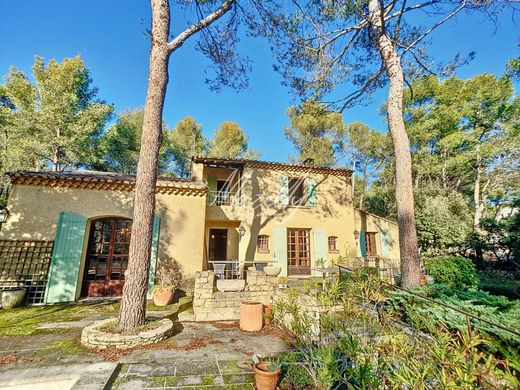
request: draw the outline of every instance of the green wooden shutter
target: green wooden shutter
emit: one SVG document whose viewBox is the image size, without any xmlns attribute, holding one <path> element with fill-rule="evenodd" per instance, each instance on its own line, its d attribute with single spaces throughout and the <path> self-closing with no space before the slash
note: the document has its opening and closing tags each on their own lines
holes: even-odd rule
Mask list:
<svg viewBox="0 0 520 390">
<path fill-rule="evenodd" d="M 217 179 L 214 177 L 207 177 L 206 182 L 207 180 L 208 190 L 208 204 L 213 204 L 215 200 L 215 196 L 217 189 Z"/>
<path fill-rule="evenodd" d="M 314 178 L 310 177 L 306 179 L 307 191 L 308 204 L 307 205 L 311 207 L 315 207 L 317 204 L 317 190 L 316 181 Z"/>
<path fill-rule="evenodd" d="M 284 227 L 274 227 L 272 232 L 273 236 L 273 261 L 277 263 L 282 269 L 281 275 L 286 277 L 287 273 L 287 229 Z"/>
<path fill-rule="evenodd" d="M 154 218 L 153 226 L 152 241 L 150 263 L 150 267 L 148 281 L 148 287 L 147 294 L 148 298 L 152 298 L 152 288 L 155 283 L 156 268 L 158 249 L 159 239 L 160 223 L 160 219 L 157 215 Z"/>
<path fill-rule="evenodd" d="M 61 212 L 57 224 L 55 242 L 48 275 L 48 279 L 44 302 L 48 303 L 67 302 L 75 300 L 78 287 L 78 282 L 81 264 L 87 222 L 86 218 L 80 215 L 68 212 Z"/>
<path fill-rule="evenodd" d="M 381 256 L 385 258 L 389 258 L 390 257 L 390 253 L 389 242 L 387 235 L 387 231 L 382 231 L 378 234 L 380 235 L 381 251 Z"/>
<path fill-rule="evenodd" d="M 366 257 L 366 235 L 365 237 L 366 232 L 364 231 L 360 231 L 359 247 L 360 251 L 359 252 L 361 257 Z"/>
<path fill-rule="evenodd" d="M 328 260 L 328 241 L 326 229 L 321 228 L 317 228 L 312 230 L 313 234 L 314 247 L 313 260 L 314 266 L 317 259 L 324 259 L 326 263 Z"/>
<path fill-rule="evenodd" d="M 288 205 L 289 203 L 289 180 L 288 176 L 281 175 L 279 181 L 279 200 L 280 204 L 284 205 Z"/>
</svg>

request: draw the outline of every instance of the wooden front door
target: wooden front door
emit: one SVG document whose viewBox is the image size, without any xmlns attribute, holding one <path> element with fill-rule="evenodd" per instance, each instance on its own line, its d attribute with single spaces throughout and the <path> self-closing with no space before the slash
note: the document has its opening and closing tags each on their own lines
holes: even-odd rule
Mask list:
<svg viewBox="0 0 520 390">
<path fill-rule="evenodd" d="M 220 261 L 227 260 L 227 229 L 210 229 L 209 234 L 209 261 Z"/>
<path fill-rule="evenodd" d="M 127 267 L 128 261 L 129 245 L 132 225 L 132 221 L 128 219 L 116 218 L 105 218 L 92 221 L 90 232 L 85 265 L 82 288 L 82 296 L 88 297 L 121 296 L 124 283 L 124 273 Z"/>
<path fill-rule="evenodd" d="M 310 267 L 311 263 L 310 252 L 310 231 L 307 229 L 288 229 L 288 275 L 310 275 L 311 271 Z"/>
</svg>

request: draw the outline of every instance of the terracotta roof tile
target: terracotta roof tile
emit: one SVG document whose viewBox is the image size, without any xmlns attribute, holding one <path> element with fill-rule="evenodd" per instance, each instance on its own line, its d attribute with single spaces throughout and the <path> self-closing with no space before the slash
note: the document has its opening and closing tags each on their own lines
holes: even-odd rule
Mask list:
<svg viewBox="0 0 520 390">
<path fill-rule="evenodd" d="M 346 168 L 338 167 L 332 167 L 309 164 L 297 163 L 288 163 L 265 161 L 246 159 L 239 159 L 221 158 L 200 156 L 192 157 L 193 162 L 197 163 L 208 164 L 237 165 L 247 166 L 251 168 L 291 170 L 314 173 L 332 174 L 333 175 L 346 176 L 350 177 L 352 171 Z"/>
<path fill-rule="evenodd" d="M 85 170 L 83 171 L 60 172 L 38 171 L 18 171 L 9 173 L 11 180 L 14 184 L 55 185 L 60 186 L 84 188 L 93 188 L 129 190 L 134 190 L 136 175 L 115 173 L 111 172 L 89 171 Z M 205 193 L 207 187 L 205 182 L 188 179 L 184 179 L 165 177 L 158 177 L 157 184 L 157 188 L 158 192 L 175 192 L 175 190 L 185 190 Z"/>
</svg>

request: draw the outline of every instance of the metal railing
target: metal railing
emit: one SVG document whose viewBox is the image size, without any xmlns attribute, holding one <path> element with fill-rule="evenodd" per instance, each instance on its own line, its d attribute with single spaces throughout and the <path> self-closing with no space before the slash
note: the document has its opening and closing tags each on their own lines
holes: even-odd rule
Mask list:
<svg viewBox="0 0 520 390">
<path fill-rule="evenodd" d="M 240 195 L 239 197 L 236 192 L 224 191 L 208 191 L 207 201 L 208 205 L 222 206 L 233 205 L 241 205 Z"/>
<path fill-rule="evenodd" d="M 515 330 L 495 322 L 483 318 L 454 306 L 420 294 L 405 288 L 382 281 L 380 282 L 385 286 L 391 289 L 403 291 L 413 296 L 438 305 L 452 310 L 456 312 L 465 316 L 466 321 L 468 329 L 471 333 L 472 329 L 470 318 L 487 324 L 494 327 L 511 333 L 517 336 L 520 336 L 520 331 Z"/>
<path fill-rule="evenodd" d="M 379 256 L 368 256 L 366 257 L 358 257 L 344 261 L 341 265 L 348 268 L 353 270 L 364 267 L 370 267 L 378 269 L 380 279 L 387 282 L 392 283 L 396 283 L 396 278 L 400 273 L 400 259 L 395 259 L 387 258 Z"/>
</svg>

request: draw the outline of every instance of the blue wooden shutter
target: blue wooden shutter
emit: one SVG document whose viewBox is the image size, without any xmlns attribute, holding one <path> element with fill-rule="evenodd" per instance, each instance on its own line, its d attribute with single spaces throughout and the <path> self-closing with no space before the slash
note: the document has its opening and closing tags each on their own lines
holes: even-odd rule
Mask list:
<svg viewBox="0 0 520 390">
<path fill-rule="evenodd" d="M 307 189 L 308 206 L 313 207 L 317 206 L 317 190 L 316 181 L 314 178 L 310 177 L 306 179 Z"/>
<path fill-rule="evenodd" d="M 272 232 L 273 236 L 273 261 L 277 263 L 278 266 L 282 267 L 282 271 L 281 275 L 286 277 L 287 273 L 287 229 L 284 227 L 274 227 Z"/>
<path fill-rule="evenodd" d="M 360 234 L 359 244 L 360 254 L 361 257 L 366 257 L 366 235 L 365 237 L 366 232 L 365 231 L 361 231 Z"/>
<path fill-rule="evenodd" d="M 158 249 L 159 238 L 160 224 L 160 218 L 155 215 L 153 224 L 152 243 L 151 250 L 150 265 L 148 281 L 148 289 L 147 294 L 148 298 L 152 298 L 152 288 L 155 283 L 156 268 Z"/>
<path fill-rule="evenodd" d="M 381 252 L 381 256 L 385 258 L 390 258 L 389 243 L 387 235 L 387 231 L 380 231 L 379 235 L 380 235 Z"/>
<path fill-rule="evenodd" d="M 328 242 L 327 233 L 325 229 L 321 228 L 316 228 L 318 229 L 313 229 L 314 253 L 314 257 L 313 262 L 315 263 L 320 258 L 325 260 L 325 263 L 328 259 Z"/>
<path fill-rule="evenodd" d="M 46 303 L 68 302 L 76 299 L 85 235 L 87 222 L 86 218 L 80 215 L 68 212 L 61 212 L 57 224 L 55 242 L 49 270 L 45 299 Z"/>
<path fill-rule="evenodd" d="M 214 177 L 207 177 L 208 193 L 208 204 L 213 204 L 215 200 L 216 196 L 217 186 L 217 179 Z"/>
<path fill-rule="evenodd" d="M 281 175 L 279 181 L 279 200 L 280 204 L 284 205 L 288 205 L 289 203 L 289 179 L 287 176 Z"/>
</svg>

